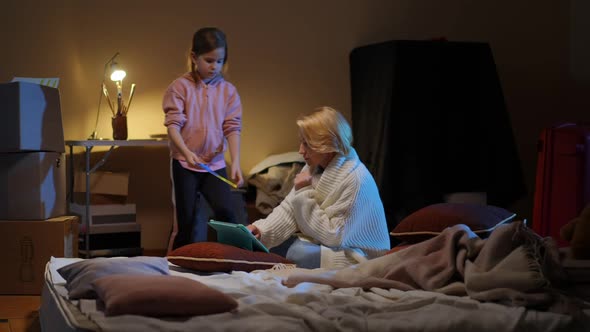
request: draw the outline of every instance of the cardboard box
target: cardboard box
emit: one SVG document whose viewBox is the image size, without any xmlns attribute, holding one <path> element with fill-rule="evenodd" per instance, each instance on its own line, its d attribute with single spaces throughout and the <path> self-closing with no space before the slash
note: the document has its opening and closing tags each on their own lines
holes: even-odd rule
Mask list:
<svg viewBox="0 0 590 332">
<path fill-rule="evenodd" d="M 104 205 L 89 205 L 90 213 L 90 220 L 89 225 L 92 226 L 114 224 L 136 223 L 136 204 L 106 204 Z M 85 221 L 86 211 L 86 207 L 84 204 L 70 203 L 70 213 L 80 216 L 81 224 L 80 232 L 84 234 L 86 225 Z"/>
<path fill-rule="evenodd" d="M 74 216 L 62 216 L 46 220 L 28 221 L 0 221 L 0 260 L 3 266 L 0 276 L 0 294 L 23 295 L 39 295 L 42 289 L 46 264 L 52 256 L 57 257 L 78 257 L 78 218 Z"/>
<path fill-rule="evenodd" d="M 90 203 L 93 204 L 125 204 L 128 196 L 129 173 L 119 172 L 99 172 L 90 173 L 89 181 Z M 83 172 L 77 172 L 74 181 L 74 201 L 79 204 L 85 204 L 86 196 L 86 174 Z"/>
<path fill-rule="evenodd" d="M 117 172 L 108 172 L 98 171 L 90 174 L 90 192 L 94 194 L 103 194 L 123 196 L 127 196 L 128 194 L 129 173 Z M 86 181 L 84 172 L 76 172 L 74 191 L 77 192 L 86 192 Z"/>
<path fill-rule="evenodd" d="M 58 152 L 19 152 L 17 153 L 0 153 L 0 202 L 0 220 L 43 220 L 59 216 L 66 215 L 66 170 L 65 155 Z"/>
<path fill-rule="evenodd" d="M 0 142 L 0 152 L 50 151 L 59 152 L 65 152 L 64 135 L 62 121 L 59 89 L 26 82 L 0 83 L 0 114 L 2 118 L 0 122 L 0 131 L 2 135 Z"/>
</svg>

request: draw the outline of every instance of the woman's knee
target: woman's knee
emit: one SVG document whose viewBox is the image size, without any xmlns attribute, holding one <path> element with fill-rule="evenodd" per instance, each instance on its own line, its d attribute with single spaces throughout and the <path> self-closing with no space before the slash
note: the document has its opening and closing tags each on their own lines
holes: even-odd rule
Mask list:
<svg viewBox="0 0 590 332">
<path fill-rule="evenodd" d="M 289 248 L 286 255 L 286 258 L 294 263 L 299 267 L 304 268 L 319 268 L 321 263 L 321 248 L 319 245 L 297 239 Z"/>
</svg>

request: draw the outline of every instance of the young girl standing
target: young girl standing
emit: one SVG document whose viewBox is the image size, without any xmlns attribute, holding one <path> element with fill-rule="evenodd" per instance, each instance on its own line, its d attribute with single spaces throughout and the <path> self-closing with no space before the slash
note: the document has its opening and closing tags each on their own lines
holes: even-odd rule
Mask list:
<svg viewBox="0 0 590 332">
<path fill-rule="evenodd" d="M 163 98 L 163 108 L 169 141 L 175 212 L 175 223 L 171 238 L 172 249 L 188 244 L 207 240 L 207 221 L 197 222 L 200 196 L 203 195 L 213 210 L 216 219 L 229 222 L 235 222 L 235 215 L 229 203 L 231 194 L 229 185 L 210 174 L 198 164 L 203 163 L 222 176 L 227 177 L 226 165 L 224 155 L 227 143 L 231 159 L 230 178 L 240 187 L 243 183 L 243 177 L 240 167 L 240 139 L 242 108 L 240 98 L 235 87 L 223 78 L 223 74 L 228 58 L 228 48 L 225 34 L 217 28 L 207 27 L 199 30 L 194 34 L 190 56 L 190 71 L 173 81 L 167 89 Z"/>
</svg>

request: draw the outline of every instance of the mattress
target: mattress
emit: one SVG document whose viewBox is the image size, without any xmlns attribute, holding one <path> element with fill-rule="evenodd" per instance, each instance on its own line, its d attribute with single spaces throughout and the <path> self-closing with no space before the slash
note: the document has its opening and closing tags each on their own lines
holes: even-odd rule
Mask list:
<svg viewBox="0 0 590 332">
<path fill-rule="evenodd" d="M 589 326 L 567 315 L 533 310 L 522 307 L 510 307 L 493 303 L 482 303 L 468 298 L 423 291 L 401 291 L 393 289 L 372 288 L 364 290 L 360 288 L 346 288 L 336 289 L 331 286 L 304 282 L 291 289 L 283 285 L 282 280 L 299 269 L 269 270 L 202 275 L 194 274 L 171 265 L 171 274 L 199 281 L 213 288 L 220 290 L 236 299 L 239 305 L 235 311 L 212 315 L 189 317 L 182 319 L 161 319 L 130 315 L 107 317 L 103 314 L 95 300 L 72 301 L 68 299 L 64 280 L 57 272 L 58 268 L 80 260 L 76 258 L 52 258 L 46 266 L 45 281 L 40 312 L 42 331 L 184 331 L 205 329 L 215 331 L 299 331 L 468 331 L 562 331 L 583 330 Z M 590 310 L 585 309 L 585 316 L 590 318 Z"/>
</svg>

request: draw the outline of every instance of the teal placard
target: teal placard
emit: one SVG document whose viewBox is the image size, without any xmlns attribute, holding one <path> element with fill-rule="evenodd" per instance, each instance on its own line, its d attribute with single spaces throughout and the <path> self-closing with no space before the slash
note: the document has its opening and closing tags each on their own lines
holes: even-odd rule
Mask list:
<svg viewBox="0 0 590 332">
<path fill-rule="evenodd" d="M 217 241 L 220 243 L 226 244 L 252 251 L 262 251 L 268 253 L 269 251 L 244 225 L 212 220 L 207 223 L 217 231 Z"/>
</svg>

